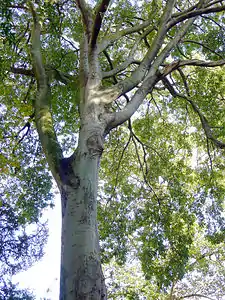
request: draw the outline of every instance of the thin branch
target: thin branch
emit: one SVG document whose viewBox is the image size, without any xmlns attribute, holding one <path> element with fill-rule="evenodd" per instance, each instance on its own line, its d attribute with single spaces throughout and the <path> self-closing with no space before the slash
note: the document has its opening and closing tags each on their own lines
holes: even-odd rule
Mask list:
<svg viewBox="0 0 225 300">
<path fill-rule="evenodd" d="M 219 0 L 211 1 L 209 0 L 209 3 L 205 5 L 206 8 L 211 6 L 215 4 L 222 4 L 222 1 L 224 0 Z"/>
<path fill-rule="evenodd" d="M 179 46 L 180 45 L 175 46 L 177 47 L 177 49 L 182 56 L 187 59 L 189 59 L 191 58 L 184 54 L 184 53 Z"/>
<path fill-rule="evenodd" d="M 27 98 L 28 99 L 33 86 L 35 82 L 34 78 L 31 78 L 27 91 L 25 96 L 23 100 L 23 101 L 26 105 L 27 102 Z"/>
<path fill-rule="evenodd" d="M 103 72 L 103 78 L 108 78 L 115 75 L 120 72 L 126 69 L 129 65 L 133 64 L 137 64 L 140 65 L 140 62 L 134 59 L 134 56 L 137 49 L 142 39 L 147 38 L 145 37 L 155 29 L 153 28 L 148 28 L 138 37 L 137 38 L 127 58 L 123 63 L 107 72 Z"/>
<path fill-rule="evenodd" d="M 207 151 L 209 159 L 210 165 L 210 169 L 213 174 L 213 162 L 210 151 L 209 139 L 207 137 Z"/>
<path fill-rule="evenodd" d="M 146 152 L 144 146 L 144 145 L 140 140 L 135 134 L 132 129 L 131 121 L 129 119 L 128 126 L 128 127 L 130 131 L 131 137 L 135 147 L 135 150 L 138 160 L 142 173 L 145 184 L 148 186 L 155 197 L 158 203 L 158 204 L 160 208 L 161 203 L 159 198 L 158 197 L 156 193 L 150 184 L 148 178 L 147 179 L 148 170 L 146 158 Z M 145 170 L 139 154 L 138 147 L 136 141 L 141 144 L 144 155 L 143 158 L 145 166 Z"/>
<path fill-rule="evenodd" d="M 19 145 L 28 134 L 30 131 L 30 129 L 31 125 L 29 121 L 22 127 L 24 128 L 20 129 L 17 135 L 17 137 L 18 137 L 20 133 L 26 129 L 26 130 L 23 134 L 21 138 L 19 139 L 18 143 Z"/>
<path fill-rule="evenodd" d="M 72 41 L 68 40 L 65 36 L 61 35 L 60 38 L 64 39 L 63 40 L 71 45 L 71 47 L 75 49 L 74 52 L 79 52 L 79 48 L 76 47 Z"/>
<path fill-rule="evenodd" d="M 192 11 L 196 9 L 196 7 L 197 9 L 199 5 L 202 5 L 202 1 L 200 0 L 198 3 L 190 7 L 186 10 L 182 12 L 180 9 L 179 10 L 177 6 L 176 8 L 180 11 L 178 12 L 173 14 L 172 17 L 173 18 L 177 17 L 184 14 Z"/>
<path fill-rule="evenodd" d="M 216 300 L 212 298 L 201 294 L 197 294 L 193 293 L 194 294 L 190 294 L 185 296 L 180 297 L 180 299 L 188 298 L 192 297 L 196 297 L 205 298 L 212 300 Z"/>
<path fill-rule="evenodd" d="M 93 24 L 92 28 L 91 41 L 91 46 L 93 47 L 96 43 L 101 27 L 105 12 L 106 12 L 110 2 L 110 0 L 102 0 L 98 6 L 96 10 L 95 18 Z"/>
<path fill-rule="evenodd" d="M 126 68 L 132 64 L 136 64 L 140 65 L 140 61 L 134 59 L 132 55 L 130 55 L 124 62 L 115 68 L 109 71 L 103 72 L 102 75 L 103 79 L 107 78 L 112 77 L 126 69 Z"/>
<path fill-rule="evenodd" d="M 29 10 L 28 7 L 27 7 L 23 5 L 9 5 L 8 8 L 16 9 Z"/>
<path fill-rule="evenodd" d="M 109 55 L 105 49 L 103 52 L 110 66 L 111 70 L 112 70 L 114 69 L 113 64 Z M 111 76 L 113 77 L 113 81 L 115 85 L 116 83 L 117 85 L 118 81 L 116 77 L 116 75 Z M 129 96 L 128 98 L 127 94 L 123 94 L 123 95 L 126 100 L 128 104 L 129 101 Z M 119 107 L 118 103 L 117 106 Z"/>
<path fill-rule="evenodd" d="M 119 175 L 119 171 L 123 157 L 130 143 L 131 139 L 131 135 L 130 135 L 128 140 L 124 147 L 120 156 L 116 170 L 116 178 L 114 187 L 112 193 L 112 195 L 114 195 L 117 187 Z"/>
<path fill-rule="evenodd" d="M 101 52 L 114 43 L 122 37 L 126 36 L 130 34 L 138 32 L 146 28 L 150 25 L 152 21 L 151 20 L 147 20 L 140 24 L 132 27 L 129 27 L 120 31 L 117 32 L 110 35 L 109 38 L 103 38 L 102 42 L 100 42 L 98 47 L 100 53 Z M 155 28 L 153 27 L 150 29 L 152 30 Z"/>
<path fill-rule="evenodd" d="M 225 149 L 225 143 L 222 142 L 216 139 L 213 135 L 212 129 L 208 122 L 208 121 L 206 118 L 199 109 L 195 102 L 194 102 L 188 97 L 182 94 L 178 93 L 170 83 L 168 79 L 164 77 L 162 80 L 165 85 L 173 97 L 178 97 L 184 99 L 191 104 L 192 107 L 195 112 L 196 112 L 200 119 L 202 126 L 203 129 L 207 138 L 212 141 L 214 145 L 221 149 Z"/>
<path fill-rule="evenodd" d="M 107 51 L 105 50 L 104 49 L 103 53 L 105 56 L 109 64 L 111 70 L 113 70 L 114 69 L 112 61 Z M 114 84 L 118 83 L 118 82 L 115 75 L 112 75 L 114 83 Z M 106 72 L 103 72 L 103 78 L 105 78 L 104 75 Z"/>
<path fill-rule="evenodd" d="M 190 93 L 187 81 L 185 76 L 181 68 L 178 68 L 178 71 L 181 77 L 184 84 L 185 89 L 188 96 L 190 96 Z"/>
<path fill-rule="evenodd" d="M 182 40 L 183 43 L 193 43 L 199 45 L 213 53 L 218 56 L 222 59 L 224 59 L 224 57 L 220 54 L 209 47 L 203 43 L 197 41 L 191 40 L 187 39 L 189 40 Z"/>
<path fill-rule="evenodd" d="M 217 25 L 221 30 L 225 30 L 225 27 L 220 24 L 212 18 L 208 16 L 202 16 L 203 19 L 209 20 L 213 23 Z"/>
</svg>

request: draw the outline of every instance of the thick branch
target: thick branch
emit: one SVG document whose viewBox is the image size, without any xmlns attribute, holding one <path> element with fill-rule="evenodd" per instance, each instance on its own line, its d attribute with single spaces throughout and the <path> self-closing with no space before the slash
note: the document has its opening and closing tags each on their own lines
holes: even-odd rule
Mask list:
<svg viewBox="0 0 225 300">
<path fill-rule="evenodd" d="M 12 67 L 11 66 L 10 71 L 15 74 L 23 75 L 31 77 L 34 77 L 34 73 L 33 70 L 29 70 L 22 68 Z"/>
<path fill-rule="evenodd" d="M 54 79 L 60 82 L 66 84 L 64 85 L 71 83 L 75 80 L 75 76 L 68 74 L 67 74 L 49 66 L 45 67 L 45 71 L 49 78 L 49 80 L 54 80 Z M 24 75 L 30 77 L 35 77 L 34 70 L 32 69 L 27 69 L 13 66 L 13 67 L 10 68 L 10 71 L 15 74 Z"/>
<path fill-rule="evenodd" d="M 168 23 L 168 27 L 170 28 L 183 21 L 190 18 L 206 14 L 208 14 L 216 12 L 220 12 L 225 10 L 225 5 L 220 5 L 222 6 L 209 7 L 197 9 L 192 11 L 188 11 L 185 13 L 180 13 L 182 14 L 175 18 L 174 18 Z"/>
<path fill-rule="evenodd" d="M 57 182 L 60 180 L 59 175 L 60 161 L 63 157 L 62 151 L 59 144 L 55 133 L 50 107 L 51 102 L 50 88 L 45 70 L 42 59 L 41 51 L 40 32 L 41 29 L 37 14 L 31 2 L 29 0 L 29 5 L 33 18 L 32 44 L 32 48 L 31 52 L 33 67 L 35 75 L 37 81 L 37 85 L 38 89 L 35 101 L 34 110 L 35 108 L 35 121 L 37 128 L 40 140 L 48 162 L 51 171 Z"/>
<path fill-rule="evenodd" d="M 166 65 L 164 70 L 163 73 L 164 77 L 173 71 L 176 70 L 180 67 L 185 66 L 193 66 L 210 67 L 214 67 L 221 66 L 225 65 L 225 59 L 220 60 L 216 61 L 206 61 L 195 59 L 191 59 L 193 60 L 179 60 L 175 61 L 170 64 Z"/>
<path fill-rule="evenodd" d="M 91 34 L 93 20 L 92 17 L 91 10 L 88 6 L 88 5 L 85 0 L 77 0 L 75 1 L 81 13 L 83 23 L 85 31 L 89 38 L 90 38 Z"/>
<path fill-rule="evenodd" d="M 153 42 L 151 47 L 148 51 L 146 55 L 140 65 L 132 74 L 130 78 L 124 80 L 120 85 L 122 88 L 122 93 L 125 93 L 129 91 L 135 87 L 139 83 L 142 81 L 146 74 L 148 72 L 152 62 L 156 56 L 160 49 L 162 45 L 168 29 L 166 25 L 168 21 L 171 16 L 175 1 L 173 0 L 169 0 L 166 5 L 162 16 L 160 22 L 158 32 Z"/>
<path fill-rule="evenodd" d="M 134 64 L 140 64 L 140 62 L 134 59 L 135 50 L 137 49 L 138 45 L 136 42 L 135 44 L 131 51 L 130 52 L 129 56 L 126 58 L 124 62 L 115 68 L 111 69 L 110 71 L 104 72 L 103 71 L 102 77 L 104 78 L 108 78 L 114 76 L 120 72 L 126 69 L 129 65 Z"/>
<path fill-rule="evenodd" d="M 141 40 L 145 38 L 150 32 L 154 30 L 155 29 L 149 28 L 146 31 L 139 36 L 137 38 L 127 58 L 124 62 L 115 68 L 113 68 L 109 71 L 107 72 L 103 72 L 103 78 L 108 78 L 114 76 L 118 73 L 126 69 L 129 65 L 133 64 L 137 64 L 140 65 L 140 62 L 134 59 L 134 56 L 139 44 L 140 44 Z"/>
<path fill-rule="evenodd" d="M 102 23 L 104 16 L 105 13 L 107 9 L 110 2 L 110 0 L 102 0 L 98 6 L 96 10 L 95 18 L 93 24 L 92 29 L 91 42 L 91 46 L 94 46 L 96 43 Z"/>
<path fill-rule="evenodd" d="M 144 65 L 144 69 L 138 69 L 141 67 L 138 67 L 131 77 L 118 84 L 121 88 L 121 95 L 130 90 L 134 87 L 144 78 L 145 78 L 142 84 L 135 93 L 131 100 L 125 107 L 122 111 L 117 112 L 115 115 L 115 119 L 112 124 L 111 123 L 112 128 L 117 126 L 121 124 L 130 118 L 136 111 L 143 101 L 147 94 L 151 91 L 155 84 L 159 79 L 159 75 L 158 68 L 174 46 L 175 46 L 187 31 L 195 19 L 193 18 L 184 23 L 176 35 L 161 52 L 152 65 L 149 71 Z M 150 63 L 154 56 L 152 56 L 156 50 L 155 46 L 153 44 L 153 52 L 148 53 L 144 60 L 147 63 L 149 63 L 148 59 L 150 56 Z M 168 15 L 166 19 L 164 15 L 161 22 L 163 27 L 162 32 L 162 36 L 166 34 L 165 24 L 163 24 L 167 21 Z M 163 39 L 160 34 L 156 39 L 157 43 L 159 41 L 162 43 L 161 39 Z M 168 14 L 167 10 L 165 10 L 163 14 Z M 172 4 L 168 2 L 167 4 Z M 147 70 L 148 72 L 146 76 Z"/>
<path fill-rule="evenodd" d="M 144 59 L 140 65 L 133 73 L 130 78 L 124 80 L 124 81 L 118 84 L 121 86 L 121 94 L 129 91 L 139 84 L 143 79 L 148 77 L 148 76 L 152 77 L 152 73 L 151 70 L 155 71 L 156 73 L 159 67 L 167 56 L 168 56 L 170 52 L 178 43 L 185 34 L 193 22 L 195 18 L 192 18 L 182 25 L 178 32 L 177 32 L 175 36 L 167 45 L 156 58 L 154 62 L 151 67 L 151 64 L 160 48 L 166 33 L 165 25 L 163 25 L 162 34 L 163 36 L 159 35 L 159 37 L 156 37 L 155 41 L 153 42 L 153 46 L 146 55 Z M 158 46 L 157 43 L 161 43 Z M 149 70 L 150 74 L 147 73 Z"/>
<path fill-rule="evenodd" d="M 202 126 L 203 129 L 207 138 L 213 142 L 215 146 L 219 147 L 217 148 L 225 149 L 225 143 L 222 142 L 216 139 L 213 135 L 212 129 L 211 128 L 206 118 L 201 112 L 196 104 L 188 97 L 182 94 L 178 93 L 170 83 L 168 79 L 167 78 L 163 78 L 162 80 L 169 91 L 173 97 L 177 97 L 185 99 L 186 101 L 190 103 L 193 109 L 198 115 L 200 119 Z"/>
<path fill-rule="evenodd" d="M 184 14 L 190 12 L 199 7 L 199 5 L 202 5 L 202 2 L 205 0 L 201 1 L 203 0 L 200 0 L 197 4 L 193 5 L 184 11 L 183 12 L 179 10 L 179 12 L 177 12 L 173 14 L 172 13 L 172 18 L 174 18 Z"/>
<path fill-rule="evenodd" d="M 131 99 L 124 108 L 124 109 L 114 114 L 114 118 L 110 125 L 109 126 L 109 130 L 116 127 L 131 118 L 131 117 L 137 110 L 144 100 L 148 93 L 150 93 L 152 89 L 159 79 L 159 74 L 153 71 L 152 72 L 152 73 L 142 84 L 135 93 Z"/>
<path fill-rule="evenodd" d="M 128 57 L 125 62 L 122 63 L 122 64 L 115 68 L 109 71 L 105 72 L 103 72 L 102 76 L 104 77 L 102 78 L 107 78 L 112 77 L 126 69 L 126 68 L 132 64 L 135 64 L 140 65 L 140 61 L 136 60 L 132 57 Z"/>
</svg>

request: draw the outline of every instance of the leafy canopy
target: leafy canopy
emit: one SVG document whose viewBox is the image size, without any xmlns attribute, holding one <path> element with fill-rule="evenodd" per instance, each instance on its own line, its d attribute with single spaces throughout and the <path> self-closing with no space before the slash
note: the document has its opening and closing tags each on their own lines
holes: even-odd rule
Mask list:
<svg viewBox="0 0 225 300">
<path fill-rule="evenodd" d="M 111 131 L 106 138 L 105 151 L 101 162 L 98 216 L 103 260 L 107 265 L 114 256 L 120 266 L 133 258 L 140 262 L 149 294 L 157 298 L 160 292 L 178 294 L 184 296 L 191 288 L 183 285 L 182 278 L 189 278 L 191 287 L 198 288 L 193 274 L 199 275 L 200 282 L 205 281 L 204 276 L 216 268 L 214 262 L 209 261 L 210 255 L 219 255 L 223 261 L 224 253 L 221 247 L 225 237 L 224 214 L 224 125 L 225 72 L 224 68 L 225 42 L 224 1 L 175 1 L 168 29 L 160 41 L 162 16 L 169 7 L 169 1 L 122 1 L 111 2 L 104 17 L 98 39 L 102 48 L 99 55 L 103 78 L 102 85 L 106 88 L 123 83 L 121 96 L 109 106 L 110 113 L 122 111 L 131 101 L 143 82 L 151 64 L 157 67 L 157 79 L 145 95 L 143 103 L 127 122 Z M 26 234 L 25 227 L 29 224 L 38 224 L 42 209 L 52 204 L 51 181 L 35 128 L 33 106 L 36 88 L 30 53 L 32 18 L 25 1 L 9 1 L 1 1 L 1 18 L 0 58 L 1 70 L 0 95 L 1 103 L 0 132 L 1 203 L 0 207 L 2 236 L 0 253 L 3 264 L 1 270 L 12 274 L 29 265 L 35 257 L 40 257 L 40 251 L 32 249 L 32 243 L 41 245 L 44 241 L 41 229 L 36 235 Z M 80 11 L 74 1 L 42 1 L 35 2 L 35 8 L 42 26 L 41 32 L 42 54 L 46 72 L 51 80 L 51 112 L 53 116 L 55 130 L 65 156 L 75 149 L 80 124 L 79 113 L 80 88 L 79 83 L 80 52 L 79 45 L 84 30 Z M 155 46 L 159 48 L 150 62 L 145 59 Z M 138 84 L 134 81 L 137 71 L 144 76 Z M 135 292 L 125 290 L 125 295 L 132 294 L 137 298 Z M 91 1 L 90 5 L 93 9 L 99 1 Z M 218 280 L 224 282 L 223 273 Z M 203 292 L 211 294 L 209 289 Z M 24 257 L 29 258 L 24 264 Z"/>
</svg>

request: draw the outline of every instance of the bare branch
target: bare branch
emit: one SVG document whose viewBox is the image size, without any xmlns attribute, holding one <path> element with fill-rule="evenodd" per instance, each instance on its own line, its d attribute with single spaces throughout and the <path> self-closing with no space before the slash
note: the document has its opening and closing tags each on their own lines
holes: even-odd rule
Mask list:
<svg viewBox="0 0 225 300">
<path fill-rule="evenodd" d="M 9 5 L 8 8 L 16 9 L 29 10 L 28 7 L 27 7 L 23 5 Z"/>
<path fill-rule="evenodd" d="M 58 183 L 60 179 L 59 172 L 60 165 L 60 161 L 63 157 L 62 151 L 57 139 L 53 124 L 53 122 L 50 108 L 51 102 L 50 88 L 44 65 L 42 60 L 41 49 L 40 35 L 41 27 L 35 10 L 31 1 L 28 2 L 33 19 L 32 44 L 32 48 L 31 53 L 34 72 L 37 81 L 37 85 L 38 89 L 36 97 L 34 106 L 35 112 L 35 121 L 42 146 L 44 151 L 46 155 L 47 161 L 52 172 L 52 173 Z"/>
<path fill-rule="evenodd" d="M 131 139 L 131 135 L 130 135 L 128 140 L 123 149 L 121 153 L 120 158 L 119 158 L 117 167 L 115 169 L 116 175 L 115 184 L 112 192 L 112 196 L 111 198 L 115 195 L 117 186 L 119 181 L 118 178 L 119 180 L 119 172 L 121 165 L 121 163 L 123 159 L 125 153 L 130 143 Z"/>
<path fill-rule="evenodd" d="M 162 45 L 168 29 L 166 25 L 168 21 L 171 16 L 175 1 L 174 0 L 170 0 L 169 2 L 168 0 L 161 18 L 159 28 L 156 36 L 150 48 L 139 66 L 132 74 L 130 78 L 125 79 L 123 82 L 119 83 L 119 84 L 121 88 L 121 94 L 122 94 L 131 90 L 139 83 L 142 81 L 146 74 L 148 72 L 152 62 L 159 51 Z"/>
<path fill-rule="evenodd" d="M 101 28 L 101 27 L 105 12 L 107 11 L 108 6 L 110 2 L 110 0 L 102 0 L 98 6 L 96 10 L 95 18 L 93 24 L 92 29 L 91 42 L 91 46 L 94 46 L 96 43 L 99 32 Z"/>
<path fill-rule="evenodd" d="M 18 144 L 20 144 L 28 134 L 29 134 L 31 125 L 29 121 L 23 126 L 23 128 L 19 130 L 17 137 L 18 137 L 20 133 L 24 131 L 26 128 L 26 130 L 23 134 L 21 138 L 19 139 Z"/>
<path fill-rule="evenodd" d="M 195 9 L 200 5 L 201 1 L 201 0 L 198 2 L 198 3 L 190 7 L 186 10 L 183 12 L 179 9 L 179 12 L 172 14 L 172 18 L 174 18 L 186 13 L 193 11 Z"/>
<path fill-rule="evenodd" d="M 109 71 L 105 72 L 104 71 L 102 75 L 104 79 L 105 78 L 108 78 L 114 76 L 119 73 L 126 69 L 129 65 L 133 64 L 137 64 L 140 65 L 140 61 L 136 60 L 132 57 L 129 56 L 124 63 L 123 63 L 117 67 Z"/>
<path fill-rule="evenodd" d="M 208 2 L 209 3 L 205 5 L 205 7 L 209 7 L 216 4 L 222 4 L 222 1 L 224 0 L 217 0 L 213 1 L 209 0 Z"/>
<path fill-rule="evenodd" d="M 112 128 L 121 124 L 130 118 L 135 112 L 141 104 L 148 93 L 152 90 L 154 86 L 158 81 L 161 73 L 157 70 L 171 50 L 180 40 L 187 31 L 193 22 L 195 18 L 192 18 L 182 25 L 180 29 L 177 33 L 173 40 L 170 41 L 167 45 L 161 52 L 152 65 L 149 71 L 144 68 L 144 75 L 143 73 L 143 69 L 139 71 L 140 66 L 135 70 L 130 78 L 126 79 L 118 84 L 118 87 L 120 87 L 121 95 L 135 87 L 144 77 L 144 80 L 142 84 L 135 93 L 131 100 L 125 107 L 122 111 L 115 113 L 115 117 L 113 122 L 111 124 Z M 149 55 L 151 58 L 151 51 Z M 146 71 L 148 72 L 146 76 Z"/>
<path fill-rule="evenodd" d="M 74 52 L 79 52 L 79 48 L 76 47 L 73 42 L 66 38 L 65 36 L 61 35 L 60 38 L 64 40 L 66 42 L 71 45 L 71 47 L 75 49 Z"/>
</svg>

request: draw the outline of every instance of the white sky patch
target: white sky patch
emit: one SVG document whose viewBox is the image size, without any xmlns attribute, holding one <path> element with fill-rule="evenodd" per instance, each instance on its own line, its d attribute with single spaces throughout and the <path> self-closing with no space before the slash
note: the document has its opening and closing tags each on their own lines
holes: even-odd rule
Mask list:
<svg viewBox="0 0 225 300">
<path fill-rule="evenodd" d="M 19 273 L 13 277 L 13 283 L 19 283 L 19 288 L 27 288 L 32 290 L 37 300 L 43 299 L 44 298 L 52 300 L 59 299 L 59 289 L 60 267 L 61 238 L 61 211 L 60 196 L 58 193 L 55 197 L 55 205 L 54 209 L 49 208 L 43 213 L 43 218 L 48 220 L 49 236 L 48 241 L 46 245 L 44 250 L 45 254 L 41 260 L 34 264 L 31 268 L 26 271 Z"/>
</svg>

